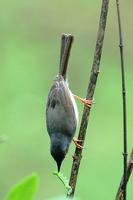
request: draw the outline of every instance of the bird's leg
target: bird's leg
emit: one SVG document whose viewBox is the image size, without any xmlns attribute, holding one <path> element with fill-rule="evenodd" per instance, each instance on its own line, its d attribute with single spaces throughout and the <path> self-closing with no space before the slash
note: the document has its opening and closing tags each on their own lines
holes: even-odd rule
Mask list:
<svg viewBox="0 0 133 200">
<path fill-rule="evenodd" d="M 88 107 L 92 107 L 91 106 L 93 102 L 93 100 L 88 99 L 84 99 L 78 96 L 73 94 L 74 98 L 79 99 L 81 102 L 82 103 L 86 106 Z"/>
<path fill-rule="evenodd" d="M 82 140 L 80 140 L 74 137 L 73 140 L 74 143 L 78 149 L 83 149 L 83 148 L 82 144 L 81 146 Z"/>
</svg>

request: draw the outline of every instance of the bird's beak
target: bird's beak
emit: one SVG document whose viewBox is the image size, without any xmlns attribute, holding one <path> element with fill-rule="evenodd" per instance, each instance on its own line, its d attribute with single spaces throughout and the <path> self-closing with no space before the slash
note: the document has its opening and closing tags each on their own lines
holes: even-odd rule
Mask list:
<svg viewBox="0 0 133 200">
<path fill-rule="evenodd" d="M 61 163 L 63 162 L 57 162 L 58 173 L 59 172 L 60 172 Z"/>
</svg>

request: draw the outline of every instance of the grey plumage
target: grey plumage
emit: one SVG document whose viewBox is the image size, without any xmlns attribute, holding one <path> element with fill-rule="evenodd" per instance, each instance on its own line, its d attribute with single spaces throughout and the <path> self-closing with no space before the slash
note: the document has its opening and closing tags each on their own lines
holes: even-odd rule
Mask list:
<svg viewBox="0 0 133 200">
<path fill-rule="evenodd" d="M 60 168 L 62 162 L 65 157 L 65 156 L 68 151 L 69 146 L 72 140 L 76 130 L 77 122 L 76 110 L 74 109 L 77 109 L 75 101 L 69 88 L 66 82 L 66 76 L 67 66 L 72 40 L 72 36 L 70 35 L 63 35 L 62 39 L 61 58 L 60 63 L 59 74 L 54 81 L 49 93 L 48 98 L 46 112 L 46 121 L 48 133 L 50 137 L 51 146 L 50 150 L 53 157 L 57 163 L 58 169 L 59 172 Z"/>
</svg>

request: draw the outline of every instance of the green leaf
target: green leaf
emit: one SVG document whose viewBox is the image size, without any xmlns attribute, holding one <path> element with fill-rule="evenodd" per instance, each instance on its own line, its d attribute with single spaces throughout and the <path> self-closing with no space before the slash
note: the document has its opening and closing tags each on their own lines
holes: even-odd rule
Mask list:
<svg viewBox="0 0 133 200">
<path fill-rule="evenodd" d="M 8 195 L 8 196 L 6 200 L 33 200 L 33 198 L 37 190 L 38 186 L 38 176 L 36 174 L 32 174 L 32 175 L 27 177 L 20 182 L 12 188 Z"/>
</svg>

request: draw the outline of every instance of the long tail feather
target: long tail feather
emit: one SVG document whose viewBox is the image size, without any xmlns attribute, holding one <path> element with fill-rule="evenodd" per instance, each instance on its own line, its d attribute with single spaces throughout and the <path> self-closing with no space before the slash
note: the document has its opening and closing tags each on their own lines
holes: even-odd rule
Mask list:
<svg viewBox="0 0 133 200">
<path fill-rule="evenodd" d="M 59 74 L 63 76 L 64 78 L 65 79 L 66 79 L 66 75 L 68 62 L 71 48 L 74 37 L 72 35 L 68 34 L 63 34 L 61 40 L 61 46 L 60 61 Z"/>
</svg>

